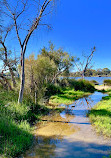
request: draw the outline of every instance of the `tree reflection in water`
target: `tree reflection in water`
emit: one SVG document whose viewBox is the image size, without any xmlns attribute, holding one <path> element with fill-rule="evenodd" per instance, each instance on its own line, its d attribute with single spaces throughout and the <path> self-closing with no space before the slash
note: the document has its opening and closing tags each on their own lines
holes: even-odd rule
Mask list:
<svg viewBox="0 0 111 158">
<path fill-rule="evenodd" d="M 39 127 L 38 129 L 38 125 L 37 123 L 37 128 L 34 133 L 36 137 L 35 144 L 35 146 L 29 151 L 28 151 L 24 157 L 25 158 L 46 158 L 56 157 L 55 152 L 57 145 L 58 144 L 64 140 L 64 136 L 68 136 L 72 134 L 73 134 L 79 130 L 80 130 L 79 124 L 85 124 L 87 123 L 83 121 L 84 117 L 86 117 L 86 112 L 92 108 L 97 102 L 101 100 L 102 96 L 103 96 L 102 93 L 95 92 L 94 94 L 87 97 L 85 97 L 75 101 L 72 105 L 59 105 L 63 107 L 65 106 L 65 110 L 63 111 L 59 114 L 55 115 L 51 115 L 43 117 Z M 86 124 L 90 124 L 89 122 Z"/>
</svg>

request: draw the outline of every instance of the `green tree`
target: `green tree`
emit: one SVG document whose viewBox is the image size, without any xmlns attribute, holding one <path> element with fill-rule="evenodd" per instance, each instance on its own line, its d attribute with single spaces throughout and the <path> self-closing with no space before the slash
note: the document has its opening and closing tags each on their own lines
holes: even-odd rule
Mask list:
<svg viewBox="0 0 111 158">
<path fill-rule="evenodd" d="M 108 75 L 110 72 L 111 71 L 107 68 L 103 68 L 105 69 L 102 69 L 102 71 L 104 75 Z"/>
<path fill-rule="evenodd" d="M 34 57 L 34 55 L 30 55 L 25 61 L 25 73 L 27 74 L 26 79 L 26 85 L 25 83 L 26 91 L 28 88 L 28 93 L 30 90 L 30 96 L 31 94 L 32 98 L 35 98 L 35 103 L 42 98 L 45 92 L 47 85 L 47 84 L 51 83 L 53 77 L 53 73 L 55 72 L 57 68 L 53 60 L 52 61 L 49 57 L 45 57 L 41 55 L 40 54 L 36 60 Z"/>
<path fill-rule="evenodd" d="M 41 55 L 45 57 L 49 57 L 51 61 L 52 60 L 53 60 L 57 68 L 55 72 L 53 73 L 53 77 L 51 83 L 55 83 L 54 82 L 57 78 L 59 76 L 63 73 L 68 73 L 70 68 L 73 66 L 74 57 L 69 55 L 67 52 L 63 51 L 64 50 L 60 48 L 56 50 L 54 45 L 52 44 L 54 43 L 49 42 L 49 48 L 45 48 L 45 46 L 41 51 Z"/>
</svg>

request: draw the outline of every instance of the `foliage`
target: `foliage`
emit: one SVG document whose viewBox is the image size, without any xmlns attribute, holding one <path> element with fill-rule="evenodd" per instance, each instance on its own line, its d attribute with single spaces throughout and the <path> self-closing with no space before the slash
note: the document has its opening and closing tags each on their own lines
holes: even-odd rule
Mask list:
<svg viewBox="0 0 111 158">
<path fill-rule="evenodd" d="M 4 154 L 7 158 L 14 157 L 15 157 L 27 150 L 28 148 L 32 143 L 33 138 L 32 131 L 33 128 L 29 125 L 32 123 L 34 123 L 35 120 L 39 120 L 41 116 L 47 114 L 49 111 L 49 109 L 45 107 L 41 106 L 35 106 L 25 94 L 23 102 L 22 104 L 17 104 L 17 101 L 18 93 L 13 91 L 5 91 L 2 89 L 0 89 L 0 141 L 1 139 L 0 146 L 0 158 L 2 154 L 3 156 Z"/>
<path fill-rule="evenodd" d="M 68 79 L 64 78 L 66 79 L 62 79 L 59 84 L 60 84 L 60 86 L 64 87 L 68 86 L 72 88 L 74 88 L 75 91 L 80 90 L 80 91 L 89 92 L 94 92 L 95 90 L 94 86 L 93 85 L 90 81 L 84 80 L 78 80 L 72 79 Z"/>
<path fill-rule="evenodd" d="M 85 73 L 85 76 L 89 77 L 92 76 L 111 76 L 111 70 L 107 68 L 102 68 L 104 69 L 96 69 L 98 70 L 91 69 L 87 69 Z M 75 77 L 81 77 L 81 74 L 78 70 L 77 72 L 71 73 L 70 72 L 70 76 Z"/>
<path fill-rule="evenodd" d="M 64 79 L 59 79 L 57 83 L 58 83 L 60 87 L 65 88 L 65 87 L 69 87 L 70 83 L 69 85 L 69 79 L 67 78 L 62 78 Z"/>
<path fill-rule="evenodd" d="M 71 79 L 73 80 L 69 80 L 71 86 L 73 86 L 75 90 L 79 90 L 87 92 L 94 92 L 95 90 L 94 86 L 89 82 L 91 81 L 83 80 L 78 80 L 78 81 Z"/>
<path fill-rule="evenodd" d="M 50 83 L 53 76 L 54 71 L 55 73 L 56 67 L 56 66 L 53 60 L 50 60 L 49 57 L 46 57 L 39 55 L 37 59 L 34 58 L 34 55 L 30 55 L 28 60 L 27 58 L 25 61 L 25 73 L 27 74 L 26 78 L 26 82 L 25 87 L 26 92 L 30 93 L 30 95 L 32 98 L 33 101 L 35 97 L 35 92 L 37 96 L 36 97 L 37 101 L 41 99 L 43 97 L 47 87 L 47 84 Z"/>
<path fill-rule="evenodd" d="M 9 158 L 10 157 L 14 157 L 20 154 L 30 146 L 32 142 L 32 138 L 31 129 L 29 123 L 26 121 L 21 121 L 19 124 L 15 121 L 8 117 L 6 117 L 6 115 L 2 113 L 2 115 L 0 115 L 0 133 L 1 135 L 0 152 L 1 155 L 5 155 Z"/>
<path fill-rule="evenodd" d="M 54 75 L 52 81 L 53 83 L 59 75 L 65 73 L 63 74 L 68 74 L 69 72 L 69 68 L 70 70 L 71 66 L 73 66 L 74 57 L 69 55 L 66 51 L 65 53 L 62 48 L 60 48 L 56 50 L 54 45 L 52 44 L 54 43 L 49 42 L 49 48 L 45 48 L 45 46 L 41 51 L 41 55 L 47 57 L 49 57 L 51 61 L 52 60 L 53 60 L 57 68 L 55 73 L 54 71 Z"/>
<path fill-rule="evenodd" d="M 67 104 L 65 105 L 71 104 L 77 99 L 78 99 L 89 94 L 89 92 L 85 92 L 81 91 L 77 90 L 79 91 L 74 91 L 74 89 L 70 88 L 66 87 L 68 88 L 64 88 L 63 87 L 62 92 L 61 94 L 56 94 L 58 95 L 51 96 L 49 103 L 52 104 L 56 105 L 63 104 Z"/>
<path fill-rule="evenodd" d="M 95 80 L 91 80 L 90 82 L 95 85 L 99 85 L 99 83 Z"/>
<path fill-rule="evenodd" d="M 104 84 L 110 86 L 111 86 L 111 80 L 109 79 L 107 79 L 103 81 Z"/>
<path fill-rule="evenodd" d="M 56 81 L 58 76 L 62 73 L 64 72 L 68 72 L 68 70 L 72 64 L 73 57 L 71 57 L 67 54 L 69 53 L 63 52 L 63 50 L 61 49 L 55 50 L 52 43 L 51 45 L 50 43 L 50 49 L 48 50 L 45 48 L 42 49 L 40 55 L 38 55 L 37 59 L 35 59 L 33 54 L 28 57 L 30 58 L 25 59 L 25 73 L 27 74 L 26 79 L 25 86 L 26 92 L 30 93 L 31 96 L 33 100 L 38 101 L 44 96 L 48 95 L 49 96 L 52 94 L 50 93 L 55 93 L 51 91 L 49 92 L 50 94 L 46 94 L 48 88 L 49 91 L 49 86 L 55 87 L 54 86 L 54 82 Z M 51 85 L 52 83 L 53 85 Z"/>
<path fill-rule="evenodd" d="M 111 137 L 111 94 L 110 92 L 109 96 L 104 97 L 102 101 L 101 101 L 91 110 L 89 114 L 88 114 L 90 119 L 92 123 L 93 124 L 95 125 L 97 132 L 102 133 L 104 133 L 102 134 L 108 137 Z"/>
<path fill-rule="evenodd" d="M 45 92 L 45 96 L 48 97 L 52 96 L 53 95 L 62 93 L 62 91 L 60 87 L 60 86 L 55 85 L 51 84 L 48 84 Z"/>
</svg>

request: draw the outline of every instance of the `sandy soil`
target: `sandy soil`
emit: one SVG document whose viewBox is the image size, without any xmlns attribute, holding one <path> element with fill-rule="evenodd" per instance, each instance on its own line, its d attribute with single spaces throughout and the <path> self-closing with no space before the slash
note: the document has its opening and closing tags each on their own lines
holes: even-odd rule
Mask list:
<svg viewBox="0 0 111 158">
<path fill-rule="evenodd" d="M 104 85 L 106 86 L 102 85 L 96 85 L 95 88 L 99 90 L 107 90 L 111 89 L 111 86 L 108 86 Z"/>
</svg>

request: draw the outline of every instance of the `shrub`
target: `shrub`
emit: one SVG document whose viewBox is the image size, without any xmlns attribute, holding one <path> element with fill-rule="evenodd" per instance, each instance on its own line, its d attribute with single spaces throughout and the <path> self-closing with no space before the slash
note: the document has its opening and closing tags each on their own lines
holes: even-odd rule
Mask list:
<svg viewBox="0 0 111 158">
<path fill-rule="evenodd" d="M 46 97 L 51 97 L 49 96 L 57 94 L 61 93 L 61 89 L 60 86 L 55 85 L 51 84 L 48 84 L 46 89 L 45 94 Z"/>
<path fill-rule="evenodd" d="M 61 79 L 63 80 L 58 80 L 58 83 L 60 87 L 64 88 L 69 86 L 69 79 L 65 78 Z"/>
<path fill-rule="evenodd" d="M 99 83 L 95 80 L 91 80 L 90 82 L 95 85 L 99 85 Z"/>
<path fill-rule="evenodd" d="M 109 79 L 107 79 L 103 81 L 103 83 L 109 86 L 111 86 L 111 80 Z"/>
<path fill-rule="evenodd" d="M 67 81 L 69 85 L 69 87 L 74 88 L 76 91 L 79 90 L 87 92 L 94 92 L 95 90 L 94 86 L 93 85 L 90 81 L 84 80 L 79 79 L 81 80 L 69 79 L 67 79 Z"/>
</svg>

